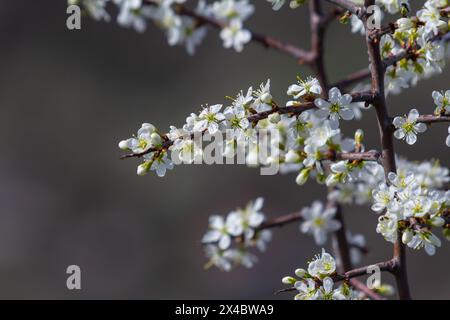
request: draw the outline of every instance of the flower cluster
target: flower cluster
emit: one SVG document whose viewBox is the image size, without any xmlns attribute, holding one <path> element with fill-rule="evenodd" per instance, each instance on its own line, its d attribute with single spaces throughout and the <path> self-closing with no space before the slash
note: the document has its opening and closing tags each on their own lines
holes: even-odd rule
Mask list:
<svg viewBox="0 0 450 320">
<path fill-rule="evenodd" d="M 259 198 L 252 202 L 248 203 L 245 208 L 239 208 L 229 213 L 226 218 L 216 215 L 210 217 L 209 222 L 209 230 L 203 237 L 202 242 L 205 246 L 205 255 L 209 258 L 208 267 L 214 265 L 222 270 L 229 271 L 234 265 L 242 265 L 248 268 L 252 267 L 257 260 L 256 256 L 248 251 L 248 249 L 255 246 L 261 251 L 265 251 L 267 242 L 271 240 L 271 234 L 270 230 L 260 230 L 258 229 L 264 221 L 265 217 L 261 211 L 263 204 L 263 199 Z M 233 239 L 236 246 L 232 247 Z"/>
<path fill-rule="evenodd" d="M 402 233 L 402 241 L 410 247 L 414 249 L 424 248 L 429 255 L 435 254 L 435 247 L 441 247 L 441 241 L 432 232 L 431 227 L 443 227 L 446 223 L 446 218 L 450 202 L 450 191 L 445 192 L 437 190 L 430 189 L 425 186 L 427 183 L 419 177 L 418 178 L 411 172 L 404 174 L 402 173 L 396 174 L 392 172 L 388 176 L 388 184 L 384 183 L 380 184 L 378 188 L 373 191 L 373 201 L 372 210 L 378 213 L 382 213 L 379 219 L 377 227 L 377 232 L 383 235 L 386 240 L 393 243 L 397 240 L 398 232 Z M 448 182 L 448 170 L 445 171 L 446 176 Z"/>
<path fill-rule="evenodd" d="M 284 284 L 293 285 L 298 292 L 294 300 L 352 300 L 357 299 L 357 292 L 352 289 L 345 281 L 340 287 L 334 288 L 334 283 L 333 278 L 336 274 L 336 261 L 332 256 L 323 249 L 322 248 L 322 253 L 318 255 L 310 262 L 308 264 L 307 270 L 303 269 L 299 269 L 295 270 L 296 277 L 288 276 L 283 278 L 282 281 Z"/>
<path fill-rule="evenodd" d="M 147 20 L 151 20 L 158 26 L 166 32 L 169 45 L 184 45 L 189 54 L 194 54 L 196 48 L 202 41 L 206 35 L 207 29 L 201 22 L 187 15 L 183 15 L 178 6 L 186 2 L 185 0 L 73 0 L 68 0 L 70 3 L 81 4 L 85 9 L 94 19 L 109 21 L 110 17 L 106 9 L 106 3 L 111 2 L 117 6 L 119 10 L 117 17 L 117 23 L 124 27 L 131 27 L 140 32 L 146 31 Z M 242 51 L 244 45 L 250 41 L 251 37 L 251 33 L 247 30 L 243 28 L 243 22 L 254 13 L 254 6 L 247 0 L 221 0 L 208 4 L 205 0 L 200 0 L 196 8 L 193 12 L 197 15 L 207 18 L 212 18 L 223 27 L 220 34 L 224 47 L 229 48 L 233 47 L 237 52 Z"/>
<path fill-rule="evenodd" d="M 378 164 L 374 164 L 368 174 L 361 175 L 358 179 L 354 181 L 336 185 L 333 190 L 329 193 L 328 200 L 337 201 L 344 205 L 349 205 L 354 204 L 361 205 L 365 205 L 372 202 L 372 196 L 373 190 L 378 189 L 379 185 L 386 182 L 384 170 L 382 166 Z M 448 168 L 440 166 L 438 161 L 433 160 L 429 161 L 424 161 L 420 163 L 407 160 L 401 157 L 397 157 L 398 171 L 398 175 L 405 176 L 411 171 L 414 175 L 416 180 L 422 188 L 433 189 L 442 189 L 445 185 L 450 180 Z"/>
<path fill-rule="evenodd" d="M 442 7 L 448 6 L 448 3 L 441 1 L 430 0 L 425 2 L 423 8 L 416 13 L 416 16 L 410 17 L 405 16 L 396 21 L 396 29 L 393 35 L 389 34 L 383 35 L 381 42 L 381 51 L 383 57 L 387 58 L 400 53 L 407 48 L 411 48 L 414 59 L 410 59 L 406 57 L 388 68 L 386 72 L 386 93 L 398 94 L 403 89 L 416 84 L 419 79 L 428 77 L 434 74 L 442 72 L 442 69 L 445 65 L 445 43 L 436 38 L 439 34 L 444 33 L 448 31 L 448 22 L 446 17 L 441 15 L 441 11 Z"/>
<path fill-rule="evenodd" d="M 191 163 L 202 158 L 202 143 L 198 138 L 220 134 L 225 136 L 220 151 L 227 158 L 232 158 L 241 153 L 245 154 L 245 163 L 250 166 L 277 164 L 282 172 L 298 172 L 296 182 L 300 185 L 304 184 L 310 176 L 315 176 L 318 183 L 325 183 L 329 186 L 352 181 L 366 174 L 370 174 L 375 162 L 367 161 L 341 161 L 334 163 L 336 153 L 356 151 L 357 144 L 361 150 L 362 131 L 358 130 L 354 139 L 344 138 L 339 127 L 339 119 L 352 119 L 360 103 L 352 103 L 352 95 L 342 93 L 336 88 L 332 88 L 329 93 L 329 100 L 324 100 L 318 96 L 322 91 L 317 79 L 308 77 L 304 82 L 300 77 L 297 83 L 289 86 L 287 93 L 295 99 L 287 102 L 286 107 L 279 107 L 273 99 L 270 88 L 270 80 L 260 85 L 258 89 L 250 88 L 237 94 L 225 108 L 222 104 L 207 105 L 197 114 L 192 112 L 186 119 L 186 123 L 180 128 L 172 126 L 166 135 L 161 134 L 153 125 L 145 124 L 139 131 L 137 137 L 121 141 L 119 147 L 137 154 L 144 154 L 144 163 L 139 166 L 137 173 L 141 175 L 155 169 L 159 175 L 163 175 L 167 169 L 172 169 L 174 164 Z M 275 132 L 279 134 L 267 135 L 266 140 L 262 139 L 262 132 Z M 300 107 L 309 103 L 310 107 L 304 111 Z M 290 113 L 291 110 L 302 110 L 298 113 Z M 324 162 L 331 162 L 331 165 L 324 166 Z M 266 147 L 267 154 L 261 154 Z M 262 140 L 266 145 L 263 149 Z"/>
</svg>

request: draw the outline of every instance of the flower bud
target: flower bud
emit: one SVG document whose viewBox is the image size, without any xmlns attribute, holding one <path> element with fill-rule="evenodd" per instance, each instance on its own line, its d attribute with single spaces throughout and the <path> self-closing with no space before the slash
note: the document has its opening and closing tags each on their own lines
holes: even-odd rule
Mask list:
<svg viewBox="0 0 450 320">
<path fill-rule="evenodd" d="M 269 93 L 265 93 L 261 95 L 260 98 L 262 102 L 268 104 L 272 102 L 272 95 Z"/>
<path fill-rule="evenodd" d="M 297 280 L 295 278 L 288 276 L 287 276 L 282 279 L 282 283 L 287 284 L 294 284 Z"/>
<path fill-rule="evenodd" d="M 137 175 L 142 176 L 148 173 L 149 167 L 149 163 L 147 162 L 145 162 L 141 164 L 137 167 Z"/>
<path fill-rule="evenodd" d="M 299 157 L 298 153 L 293 150 L 290 150 L 286 153 L 285 158 L 285 162 L 290 163 L 294 163 L 298 161 L 299 161 L 300 157 Z"/>
<path fill-rule="evenodd" d="M 341 182 L 341 178 L 342 174 L 338 173 L 336 174 L 331 174 L 327 177 L 325 182 L 328 187 L 332 187 L 337 185 L 337 184 Z"/>
<path fill-rule="evenodd" d="M 402 238 L 402 242 L 405 244 L 409 243 L 412 239 L 413 237 L 413 233 L 411 229 L 406 229 L 403 233 Z"/>
<path fill-rule="evenodd" d="M 301 5 L 305 3 L 305 0 L 292 0 L 289 5 L 291 9 L 295 9 L 299 7 Z"/>
<path fill-rule="evenodd" d="M 441 227 L 445 224 L 445 220 L 441 217 L 435 217 L 431 219 L 431 225 L 435 227 Z"/>
<path fill-rule="evenodd" d="M 446 228 L 443 230 L 443 234 L 448 241 L 450 241 L 450 228 Z"/>
<path fill-rule="evenodd" d="M 307 168 L 304 168 L 306 169 L 301 170 L 296 179 L 296 183 L 299 185 L 301 185 L 305 184 L 309 177 L 310 172 L 311 170 Z"/>
<path fill-rule="evenodd" d="M 351 14 L 350 12 L 346 12 L 344 15 L 339 18 L 339 22 L 342 24 L 348 24 L 349 20 L 350 20 Z"/>
<path fill-rule="evenodd" d="M 277 124 L 279 121 L 280 123 L 281 117 L 279 113 L 272 113 L 274 114 L 270 114 L 268 118 L 269 122 L 274 123 L 272 124 Z"/>
<path fill-rule="evenodd" d="M 362 142 L 364 138 L 364 133 L 362 129 L 358 129 L 355 133 L 355 140 L 356 144 L 360 145 Z"/>
<path fill-rule="evenodd" d="M 129 149 L 128 144 L 128 140 L 123 140 L 119 142 L 118 147 L 123 150 L 127 150 Z"/>
<path fill-rule="evenodd" d="M 301 268 L 297 269 L 295 271 L 296 276 L 300 277 L 298 278 L 303 278 L 307 273 L 308 272 L 304 269 Z"/>
<path fill-rule="evenodd" d="M 162 142 L 162 138 L 161 137 L 158 133 L 154 132 L 153 132 L 150 137 L 151 144 L 154 145 L 158 145 Z"/>
</svg>

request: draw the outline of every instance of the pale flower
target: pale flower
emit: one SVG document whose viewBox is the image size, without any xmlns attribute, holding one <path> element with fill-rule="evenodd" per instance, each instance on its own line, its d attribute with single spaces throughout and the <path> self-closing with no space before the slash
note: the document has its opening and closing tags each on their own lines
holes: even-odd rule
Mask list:
<svg viewBox="0 0 450 320">
<path fill-rule="evenodd" d="M 314 237 L 317 245 L 322 245 L 326 242 L 328 233 L 337 231 L 341 227 L 341 223 L 337 220 L 333 219 L 336 213 L 336 208 L 324 208 L 323 204 L 319 201 L 315 201 L 310 208 L 308 207 L 304 208 L 302 212 L 302 216 L 304 220 L 300 227 L 302 233 L 312 234 Z"/>
<path fill-rule="evenodd" d="M 322 254 L 315 257 L 313 261 L 308 264 L 308 272 L 311 276 L 322 279 L 333 274 L 336 270 L 336 262 L 334 258 L 322 248 Z"/>
<path fill-rule="evenodd" d="M 319 109 L 315 113 L 318 118 L 324 119 L 329 118 L 330 120 L 330 124 L 333 129 L 337 129 L 339 126 L 339 119 L 350 120 L 354 118 L 354 114 L 352 110 L 349 106 L 352 101 L 352 96 L 348 94 L 342 95 L 338 88 L 334 87 L 329 92 L 329 101 L 319 98 L 315 100 L 315 104 Z"/>
<path fill-rule="evenodd" d="M 195 132 L 203 132 L 204 130 L 208 130 L 209 134 L 213 135 L 218 132 L 220 123 L 226 118 L 220 111 L 223 105 L 217 104 L 205 108 L 199 115 L 197 120 L 193 128 Z"/>
<path fill-rule="evenodd" d="M 417 140 L 417 133 L 421 133 L 426 131 L 427 127 L 424 123 L 416 123 L 419 117 L 419 113 L 416 109 L 412 109 L 409 113 L 407 117 L 395 117 L 393 121 L 394 126 L 397 130 L 394 132 L 394 136 L 398 139 L 402 139 L 406 141 L 409 145 L 413 145 Z"/>
<path fill-rule="evenodd" d="M 319 82 L 316 78 L 309 77 L 305 80 L 303 80 L 299 78 L 297 84 L 292 84 L 294 85 L 289 86 L 287 93 L 289 95 L 293 96 L 294 99 L 298 99 L 306 95 L 320 95 L 322 91 L 322 89 Z"/>
<path fill-rule="evenodd" d="M 249 30 L 243 29 L 242 21 L 238 19 L 234 19 L 220 32 L 220 36 L 223 41 L 224 48 L 229 48 L 233 47 L 237 52 L 241 52 L 243 50 L 243 46 L 248 43 L 251 39 L 252 36 Z"/>
</svg>

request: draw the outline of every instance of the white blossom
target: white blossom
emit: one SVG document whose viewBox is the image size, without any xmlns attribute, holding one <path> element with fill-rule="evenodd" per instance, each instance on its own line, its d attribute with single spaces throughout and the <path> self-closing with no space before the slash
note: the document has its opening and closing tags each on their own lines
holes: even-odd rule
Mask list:
<svg viewBox="0 0 450 320">
<path fill-rule="evenodd" d="M 419 117 L 419 113 L 416 109 L 412 109 L 409 113 L 407 117 L 394 117 L 393 123 L 396 129 L 394 136 L 398 139 L 404 139 L 409 145 L 413 145 L 417 140 L 417 133 L 421 133 L 426 131 L 426 125 L 423 123 L 416 123 Z"/>
<path fill-rule="evenodd" d="M 297 84 L 292 84 L 294 85 L 289 86 L 287 93 L 289 95 L 293 96 L 294 99 L 298 99 L 306 95 L 319 95 L 322 93 L 322 89 L 319 82 L 316 78 L 310 77 L 309 77 L 305 80 L 300 79 L 302 78 L 298 78 Z"/>
<path fill-rule="evenodd" d="M 304 220 L 300 227 L 301 232 L 313 235 L 317 245 L 322 245 L 326 242 L 328 233 L 337 231 L 341 226 L 340 222 L 334 219 L 336 212 L 336 207 L 328 208 L 324 208 L 323 204 L 318 201 L 314 201 L 311 207 L 307 207 L 302 210 L 302 216 Z"/>
<path fill-rule="evenodd" d="M 207 129 L 209 134 L 213 135 L 219 130 L 221 122 L 226 118 L 220 111 L 223 105 L 219 104 L 205 107 L 201 113 L 200 113 L 196 122 L 194 125 L 193 130 L 196 132 L 202 132 Z"/>
<path fill-rule="evenodd" d="M 322 254 L 315 257 L 309 264 L 307 269 L 309 274 L 314 277 L 321 279 L 325 278 L 333 274 L 336 270 L 336 263 L 334 258 L 322 248 Z"/>
<path fill-rule="evenodd" d="M 233 19 L 220 33 L 220 36 L 223 41 L 224 48 L 229 48 L 233 47 L 237 52 L 241 52 L 243 50 L 243 46 L 248 43 L 251 39 L 252 36 L 249 30 L 243 29 L 241 20 L 237 19 Z"/>
<path fill-rule="evenodd" d="M 352 101 L 351 95 L 347 94 L 342 95 L 338 88 L 332 88 L 329 92 L 329 101 L 319 98 L 315 100 L 315 105 L 320 109 L 316 111 L 316 116 L 323 119 L 328 118 L 330 119 L 331 128 L 335 129 L 339 127 L 339 119 L 350 120 L 354 118 L 354 114 L 352 110 L 349 106 Z"/>
<path fill-rule="evenodd" d="M 432 96 L 435 104 L 437 108 L 435 110 L 435 115 L 439 115 L 446 112 L 450 112 L 450 90 L 444 91 L 446 92 L 433 91 Z"/>
</svg>

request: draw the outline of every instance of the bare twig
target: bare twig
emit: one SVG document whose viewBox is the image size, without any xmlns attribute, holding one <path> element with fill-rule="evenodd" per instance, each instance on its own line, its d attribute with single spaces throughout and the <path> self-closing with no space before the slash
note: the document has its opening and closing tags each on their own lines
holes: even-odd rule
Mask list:
<svg viewBox="0 0 450 320">
<path fill-rule="evenodd" d="M 433 115 L 420 115 L 417 121 L 423 123 L 428 124 L 444 122 L 450 122 L 450 115 L 443 115 L 439 116 Z"/>
</svg>

